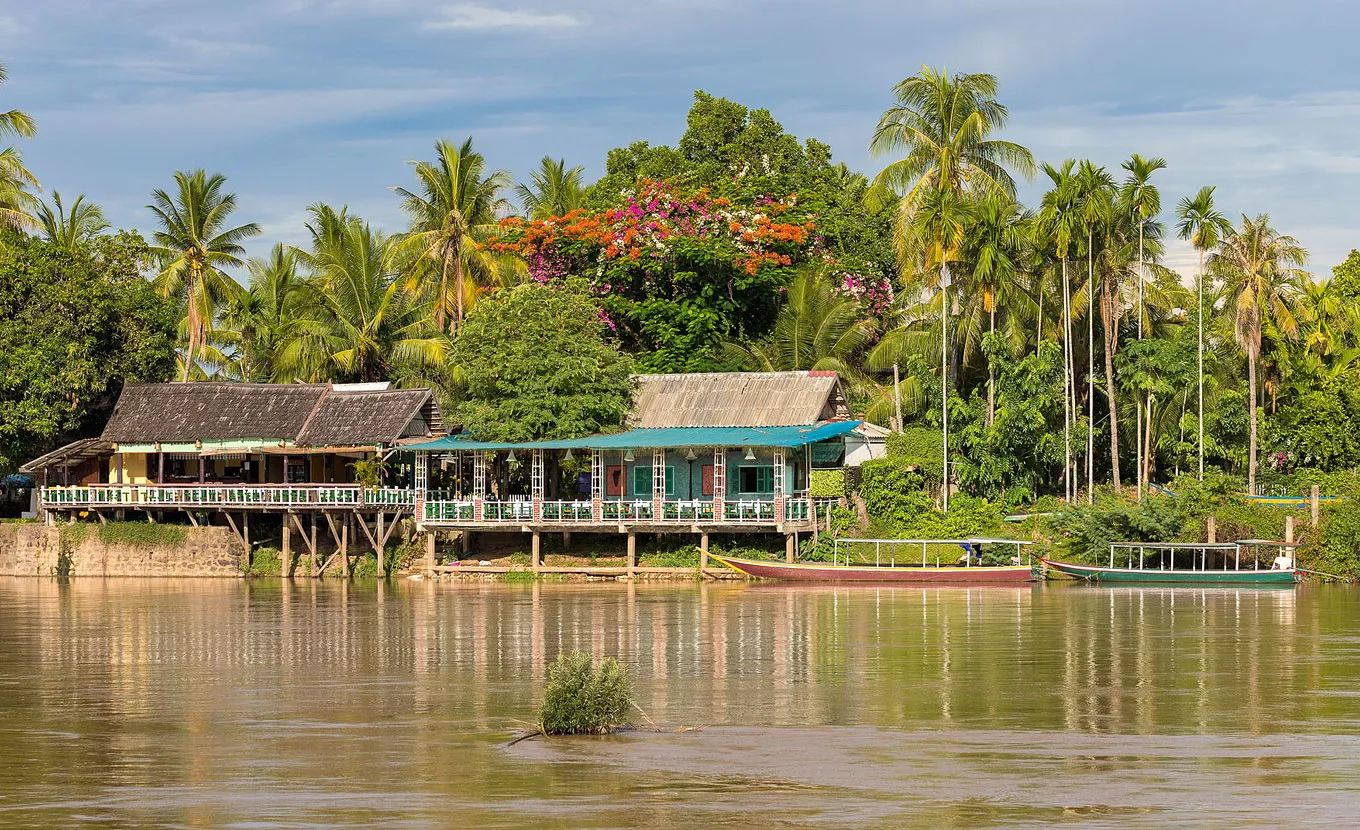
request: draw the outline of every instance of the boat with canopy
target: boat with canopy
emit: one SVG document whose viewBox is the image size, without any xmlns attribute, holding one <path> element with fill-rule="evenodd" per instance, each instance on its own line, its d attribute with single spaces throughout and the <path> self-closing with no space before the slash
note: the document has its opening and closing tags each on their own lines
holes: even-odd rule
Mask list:
<svg viewBox="0 0 1360 830">
<path fill-rule="evenodd" d="M 1044 567 L 1077 579 L 1111 583 L 1292 585 L 1300 570 L 1294 566 L 1293 552 L 1298 543 L 1270 540 L 1246 539 L 1231 543 L 1163 543 L 1123 542 L 1111 544 L 1107 565 L 1090 565 L 1057 561 L 1040 557 Z M 1275 557 L 1265 560 L 1273 552 Z"/>
<path fill-rule="evenodd" d="M 735 570 L 752 577 L 785 581 L 814 582 L 930 583 L 1012 583 L 1033 581 L 1036 577 L 1032 557 L 1023 550 L 1033 543 L 1021 540 L 993 538 L 946 539 L 880 539 L 838 538 L 833 541 L 833 558 L 831 562 L 776 562 L 712 555 L 714 559 Z"/>
</svg>

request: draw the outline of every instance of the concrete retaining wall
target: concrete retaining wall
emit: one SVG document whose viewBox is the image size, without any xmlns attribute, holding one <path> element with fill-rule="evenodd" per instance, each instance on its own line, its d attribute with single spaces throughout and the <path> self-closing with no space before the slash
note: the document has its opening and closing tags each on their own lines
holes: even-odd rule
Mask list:
<svg viewBox="0 0 1360 830">
<path fill-rule="evenodd" d="M 74 532 L 68 527 L 64 546 L 62 528 L 31 523 L 0 525 L 0 576 L 75 576 L 200 577 L 210 576 L 241 577 L 242 543 L 227 527 L 184 528 L 184 540 L 177 544 L 150 545 L 103 542 L 97 525 L 85 525 Z"/>
</svg>

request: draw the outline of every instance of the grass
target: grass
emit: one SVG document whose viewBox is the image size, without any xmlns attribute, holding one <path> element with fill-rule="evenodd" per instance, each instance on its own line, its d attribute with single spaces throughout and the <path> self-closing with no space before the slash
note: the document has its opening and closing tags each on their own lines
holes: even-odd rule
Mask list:
<svg viewBox="0 0 1360 830">
<path fill-rule="evenodd" d="M 112 522 L 98 526 L 98 539 L 105 544 L 119 544 L 139 547 L 176 546 L 183 543 L 187 535 L 187 528 L 181 525 L 157 524 L 146 522 Z"/>
<path fill-rule="evenodd" d="M 625 725 L 625 717 L 633 704 L 631 678 L 614 657 L 605 657 L 597 666 L 589 652 L 572 651 L 560 655 L 549 668 L 539 719 L 540 730 L 546 735 L 596 735 L 610 733 Z"/>
</svg>

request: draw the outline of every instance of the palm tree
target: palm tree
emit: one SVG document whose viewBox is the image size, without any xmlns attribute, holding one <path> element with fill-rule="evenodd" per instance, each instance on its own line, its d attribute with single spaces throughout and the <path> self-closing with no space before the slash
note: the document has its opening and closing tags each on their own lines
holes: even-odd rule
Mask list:
<svg viewBox="0 0 1360 830">
<path fill-rule="evenodd" d="M 237 294 L 227 305 L 222 316 L 222 323 L 236 332 L 238 343 L 235 356 L 237 374 L 244 380 L 262 382 L 276 379 L 277 369 L 275 359 L 281 343 L 285 341 L 300 312 L 305 292 L 303 282 L 298 272 L 298 255 L 294 249 L 280 243 L 275 244 L 266 258 L 253 258 L 248 262 L 249 282 L 246 290 Z"/>
<path fill-rule="evenodd" d="M 894 86 L 895 104 L 883 113 L 871 142 L 872 153 L 902 155 L 877 174 L 868 194 L 871 201 L 881 205 L 901 194 L 895 228 L 898 256 L 904 274 L 922 273 L 940 289 L 942 360 L 942 434 L 944 445 L 943 507 L 948 510 L 948 367 L 949 263 L 957 260 L 972 196 L 997 193 L 1014 197 L 1016 184 L 1008 168 L 1014 168 L 1028 179 L 1035 172 L 1031 152 L 1015 143 L 993 138 L 992 134 L 1005 126 L 1009 111 L 995 99 L 1000 85 L 994 76 L 986 74 L 949 74 L 945 71 L 923 66 L 920 72 Z"/>
<path fill-rule="evenodd" d="M 53 191 L 51 205 L 41 201 L 37 207 L 37 217 L 43 238 L 73 252 L 102 234 L 112 226 L 106 219 L 98 204 L 86 201 L 83 194 L 77 196 L 71 205 L 69 215 L 66 211 L 58 191 Z"/>
<path fill-rule="evenodd" d="M 538 169 L 531 173 L 532 184 L 518 184 L 515 188 L 523 210 L 530 218 L 541 219 L 564 215 L 582 206 L 584 195 L 583 179 L 584 167 L 579 165 L 570 169 L 566 168 L 564 159 L 555 160 L 546 155 L 540 161 Z"/>
<path fill-rule="evenodd" d="M 1086 311 L 1088 326 L 1088 359 L 1087 390 L 1088 422 L 1087 463 L 1088 505 L 1094 502 L 1095 477 L 1094 468 L 1094 429 L 1095 423 L 1094 382 L 1095 260 L 1096 230 L 1104 230 L 1113 209 L 1114 181 L 1104 168 L 1084 159 L 1079 166 L 1075 182 L 1080 207 L 1078 211 L 1081 226 L 1085 229 L 1087 238 L 1086 250 L 1088 265 Z M 1114 410 L 1111 406 L 1111 430 L 1115 430 Z"/>
<path fill-rule="evenodd" d="M 1259 215 L 1254 220 L 1243 214 L 1241 225 L 1226 236 L 1207 260 L 1211 272 L 1225 281 L 1227 311 L 1231 314 L 1235 336 L 1247 359 L 1250 426 L 1248 480 L 1249 492 L 1254 493 L 1257 467 L 1257 363 L 1260 357 L 1263 327 L 1269 321 L 1283 336 L 1292 336 L 1298 326 L 1292 305 L 1299 285 L 1306 276 L 1300 267 L 1307 261 L 1307 252 L 1294 237 L 1280 234 L 1269 225 L 1269 215 Z"/>
<path fill-rule="evenodd" d="M 260 233 L 260 227 L 254 222 L 228 229 L 228 219 L 237 206 L 235 194 L 222 192 L 226 179 L 222 174 L 208 175 L 201 169 L 190 172 L 175 172 L 176 190 L 173 197 L 164 190 L 153 190 L 150 208 L 162 228 L 153 234 L 151 250 L 162 266 L 156 278 L 157 289 L 165 296 L 183 298 L 186 311 L 186 349 L 181 369 L 181 380 L 189 380 L 191 364 L 202 355 L 202 347 L 214 325 L 218 308 L 242 289 L 222 268 L 241 265 L 244 252 L 241 242 Z"/>
<path fill-rule="evenodd" d="M 37 179 L 24 167 L 19 151 L 11 146 L 0 151 L 0 225 L 21 229 L 34 224 L 31 212 L 36 198 L 29 192 L 29 188 L 38 188 Z M 0 137 L 12 136 L 22 138 L 31 138 L 35 131 L 34 122 L 28 114 L 18 110 L 0 111 Z M 8 77 L 4 65 L 0 63 L 0 87 L 6 82 Z"/>
<path fill-rule="evenodd" d="M 1061 263 L 1063 309 L 1064 381 L 1064 433 L 1065 457 L 1064 480 L 1068 501 L 1075 497 L 1076 487 L 1072 469 L 1071 424 L 1074 418 L 1075 400 L 1071 317 L 1072 309 L 1067 266 L 1071 241 L 1080 231 L 1080 191 L 1074 170 L 1076 163 L 1074 159 L 1066 159 L 1058 169 L 1047 163 L 1042 164 L 1043 171 L 1053 183 L 1053 188 L 1044 194 L 1038 220 L 1045 228 L 1055 247 L 1055 252 Z"/>
<path fill-rule="evenodd" d="M 975 351 L 976 332 L 980 330 L 981 316 L 986 314 L 988 335 L 995 338 L 997 310 L 1002 305 L 1012 306 L 1024 297 L 1019 283 L 1024 273 L 1028 241 L 1028 226 L 1034 219 L 1016 202 L 1005 195 L 984 197 L 978 201 L 965 234 L 963 261 L 971 271 L 964 318 L 960 324 L 964 332 L 964 361 Z M 986 423 L 989 427 L 995 419 L 995 367 L 988 357 L 988 398 Z M 1020 333 L 1018 327 L 1011 325 L 1013 338 Z"/>
<path fill-rule="evenodd" d="M 429 312 L 430 301 L 402 290 L 401 282 L 390 269 L 393 240 L 370 228 L 366 222 L 324 204 L 312 205 L 313 219 L 307 225 L 312 238 L 311 251 L 297 251 L 298 259 L 311 270 L 311 276 L 301 287 L 295 319 L 286 328 L 277 347 L 274 374 L 276 379 L 371 381 L 390 379 L 407 380 L 420 371 L 440 367 L 448 356 L 449 338 L 436 328 Z"/>
<path fill-rule="evenodd" d="M 949 74 L 926 66 L 917 74 L 894 86 L 895 104 L 882 114 L 870 145 L 874 155 L 900 154 L 904 157 L 887 165 L 874 179 L 873 188 L 881 194 L 903 193 L 903 210 L 914 210 L 925 190 L 947 190 L 953 193 L 999 193 L 1015 197 L 1015 182 L 1008 168 L 1013 168 L 1029 179 L 1036 169 L 1031 153 L 1016 143 L 992 138 L 992 133 L 1005 127 L 1009 110 L 995 99 L 1000 85 L 994 76 L 987 74 Z"/>
<path fill-rule="evenodd" d="M 814 271 L 799 272 L 788 286 L 784 304 L 778 313 L 773 329 L 767 339 L 756 343 L 737 340 L 724 341 L 723 348 L 724 355 L 750 371 L 835 371 L 848 381 L 855 391 L 873 393 L 877 388 L 860 370 L 861 353 L 872 337 L 875 328 L 858 301 L 836 289 L 826 277 Z"/>
<path fill-rule="evenodd" d="M 10 146 L 0 152 L 0 225 L 18 230 L 26 229 L 34 224 L 32 212 L 37 203 L 37 199 L 29 189 L 39 187 L 37 179 L 24 166 L 19 151 Z"/>
<path fill-rule="evenodd" d="M 1221 239 L 1232 231 L 1231 224 L 1215 207 L 1213 196 L 1215 188 L 1211 186 L 1204 186 L 1192 197 L 1185 197 L 1178 204 L 1176 211 L 1178 221 L 1177 230 L 1180 239 L 1190 241 L 1198 255 L 1198 267 L 1196 277 L 1198 311 L 1197 316 L 1198 342 L 1198 478 L 1203 480 L 1204 466 L 1204 296 L 1203 286 L 1205 253 L 1218 245 Z"/>
<path fill-rule="evenodd" d="M 1131 213 L 1137 226 L 1139 239 L 1137 280 L 1138 338 L 1143 339 L 1144 308 L 1143 294 L 1146 277 L 1144 269 L 1146 261 L 1144 249 L 1145 225 L 1161 212 L 1159 189 L 1149 183 L 1151 174 L 1166 167 L 1166 161 L 1161 158 L 1146 159 L 1135 153 L 1121 165 L 1128 173 L 1121 191 L 1121 200 L 1126 210 Z M 1139 406 L 1140 417 L 1136 419 L 1137 429 L 1138 497 L 1142 501 L 1145 488 L 1145 472 L 1142 421 L 1142 403 L 1140 399 Z"/>
<path fill-rule="evenodd" d="M 508 210 L 508 202 L 499 195 L 509 184 L 509 176 L 501 170 L 487 174 L 484 157 L 475 151 L 470 137 L 459 148 L 442 139 L 436 142 L 435 162 L 413 161 L 420 193 L 399 187 L 394 189 L 403 197 L 403 208 L 411 220 L 411 228 L 394 249 L 398 257 L 412 261 L 407 286 L 431 298 L 438 329 L 446 332 L 451 315 L 454 329 L 462 322 L 468 302 L 468 283 L 487 285 L 495 281 L 499 262 L 482 243 L 496 232 L 498 214 Z"/>
</svg>

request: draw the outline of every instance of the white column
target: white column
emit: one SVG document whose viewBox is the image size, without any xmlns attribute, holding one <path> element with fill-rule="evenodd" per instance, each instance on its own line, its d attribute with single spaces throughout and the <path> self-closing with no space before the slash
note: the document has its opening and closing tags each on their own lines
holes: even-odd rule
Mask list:
<svg viewBox="0 0 1360 830">
<path fill-rule="evenodd" d="M 484 521 L 485 512 L 486 478 L 486 451 L 478 450 L 473 452 L 473 517 L 476 522 Z"/>
<path fill-rule="evenodd" d="M 592 450 L 591 489 L 591 500 L 592 522 L 599 523 L 603 521 L 603 497 L 606 485 L 605 478 L 604 450 Z"/>
<path fill-rule="evenodd" d="M 652 499 L 653 521 L 659 521 L 663 520 L 664 504 L 666 493 L 666 451 L 662 449 L 653 449 L 653 485 Z"/>
<path fill-rule="evenodd" d="M 785 469 L 785 449 L 781 447 L 773 450 L 773 479 L 775 523 L 780 524 L 784 523 L 786 494 Z"/>
<path fill-rule="evenodd" d="M 532 513 L 535 521 L 541 521 L 543 511 L 545 467 L 544 450 L 535 448 L 532 452 L 531 477 L 531 493 Z"/>
</svg>

